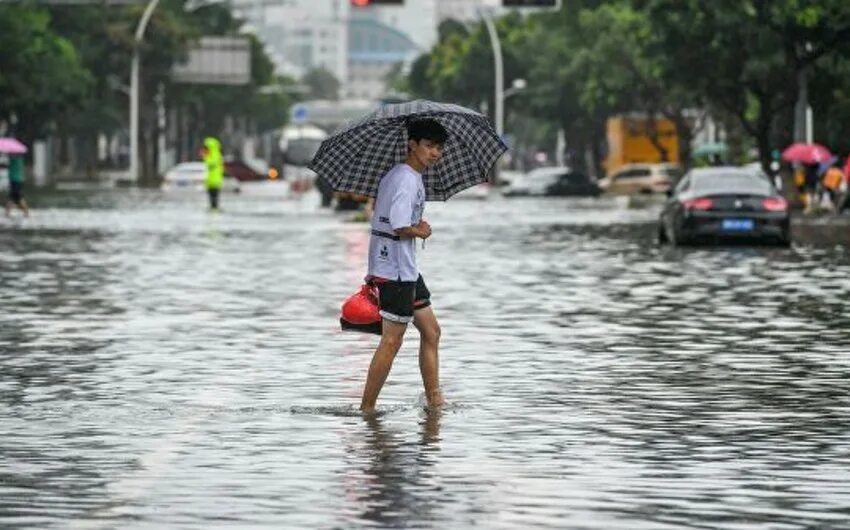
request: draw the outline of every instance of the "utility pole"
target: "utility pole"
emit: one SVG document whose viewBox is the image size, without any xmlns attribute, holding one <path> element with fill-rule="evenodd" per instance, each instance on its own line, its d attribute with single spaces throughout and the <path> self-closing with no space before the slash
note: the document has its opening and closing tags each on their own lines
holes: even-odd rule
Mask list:
<svg viewBox="0 0 850 530">
<path fill-rule="evenodd" d="M 809 96 L 808 85 L 811 72 L 812 66 L 809 64 L 799 69 L 797 73 L 798 95 L 794 113 L 794 141 L 798 142 L 813 143 L 813 120 L 812 111 L 809 101 Z M 811 43 L 806 42 L 803 46 L 803 50 L 798 55 L 802 55 L 810 52 L 812 48 Z"/>
</svg>

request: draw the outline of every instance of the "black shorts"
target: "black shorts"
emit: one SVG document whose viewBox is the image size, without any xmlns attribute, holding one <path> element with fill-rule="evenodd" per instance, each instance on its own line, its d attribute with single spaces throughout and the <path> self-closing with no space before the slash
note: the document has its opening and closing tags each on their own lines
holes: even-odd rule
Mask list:
<svg viewBox="0 0 850 530">
<path fill-rule="evenodd" d="M 23 198 L 23 182 L 9 182 L 9 200 L 13 203 L 20 205 Z"/>
<path fill-rule="evenodd" d="M 416 281 L 392 281 L 374 277 L 372 281 L 379 289 L 379 303 L 380 313 L 383 318 L 397 323 L 409 323 L 413 321 L 414 311 L 430 306 L 430 292 L 425 284 L 423 277 L 419 275 Z"/>
</svg>

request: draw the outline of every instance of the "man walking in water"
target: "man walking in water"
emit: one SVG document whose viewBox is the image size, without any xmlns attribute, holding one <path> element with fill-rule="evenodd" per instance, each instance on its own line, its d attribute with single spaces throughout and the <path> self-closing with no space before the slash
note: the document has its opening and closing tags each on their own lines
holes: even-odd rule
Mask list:
<svg viewBox="0 0 850 530">
<path fill-rule="evenodd" d="M 367 281 L 377 286 L 382 324 L 382 337 L 370 364 L 360 409 L 367 413 L 374 412 L 377 399 L 392 366 L 393 361 L 402 344 L 407 325 L 412 322 L 420 334 L 419 366 L 429 407 L 438 407 L 444 403 L 439 384 L 438 352 L 440 337 L 440 327 L 431 306 L 430 293 L 418 271 L 415 259 L 415 238 L 427 239 L 431 234 L 431 227 L 422 217 L 425 204 L 425 189 L 421 174 L 440 159 L 448 134 L 440 123 L 432 119 L 421 119 L 408 123 L 408 153 L 405 162 L 394 167 L 380 180 L 372 218 Z"/>
</svg>

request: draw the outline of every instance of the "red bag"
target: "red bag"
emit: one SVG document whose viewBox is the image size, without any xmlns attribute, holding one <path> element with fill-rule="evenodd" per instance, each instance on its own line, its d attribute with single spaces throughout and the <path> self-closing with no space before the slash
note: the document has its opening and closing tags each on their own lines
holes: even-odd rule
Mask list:
<svg viewBox="0 0 850 530">
<path fill-rule="evenodd" d="M 376 286 L 364 284 L 358 292 L 346 299 L 342 306 L 342 314 L 340 320 L 341 326 L 343 330 L 348 330 L 363 331 L 372 333 L 381 334 L 381 317 L 379 312 L 378 293 Z"/>
</svg>

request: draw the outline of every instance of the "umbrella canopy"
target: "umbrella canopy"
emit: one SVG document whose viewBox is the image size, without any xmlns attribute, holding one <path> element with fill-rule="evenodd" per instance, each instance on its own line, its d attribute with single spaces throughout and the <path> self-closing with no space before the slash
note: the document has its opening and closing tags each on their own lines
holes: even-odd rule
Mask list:
<svg viewBox="0 0 850 530">
<path fill-rule="evenodd" d="M 394 166 L 405 161 L 408 150 L 407 122 L 414 119 L 433 118 L 445 127 L 450 136 L 443 148 L 443 156 L 437 164 L 424 170 L 423 177 L 427 200 L 444 200 L 465 189 L 487 181 L 490 172 L 498 159 L 507 149 L 490 125 L 486 117 L 472 110 L 457 105 L 419 100 L 400 104 L 387 105 L 363 118 L 345 126 L 323 142 L 309 166 L 336 190 L 374 197 L 377 193 L 379 181 Z"/>
<path fill-rule="evenodd" d="M 822 161 L 818 163 L 818 174 L 823 174 L 838 161 L 838 157 L 832 156 L 826 160 Z"/>
<path fill-rule="evenodd" d="M 706 157 L 716 155 L 724 155 L 728 150 L 728 146 L 722 142 L 718 142 L 714 143 L 708 143 L 697 146 L 693 151 L 692 155 L 695 157 Z"/>
<path fill-rule="evenodd" d="M 815 164 L 827 161 L 833 156 L 827 148 L 817 143 L 794 143 L 785 149 L 782 153 L 782 159 L 789 162 L 800 162 L 806 164 Z"/>
<path fill-rule="evenodd" d="M 23 154 L 27 153 L 27 147 L 16 139 L 11 137 L 2 137 L 0 140 L 0 153 L 13 154 Z"/>
</svg>

